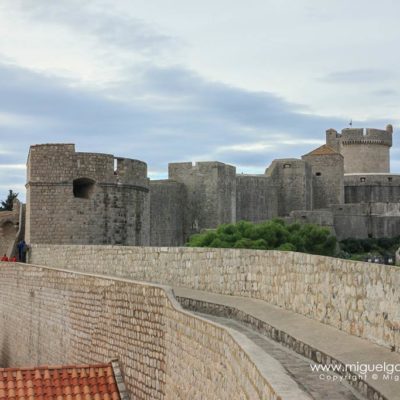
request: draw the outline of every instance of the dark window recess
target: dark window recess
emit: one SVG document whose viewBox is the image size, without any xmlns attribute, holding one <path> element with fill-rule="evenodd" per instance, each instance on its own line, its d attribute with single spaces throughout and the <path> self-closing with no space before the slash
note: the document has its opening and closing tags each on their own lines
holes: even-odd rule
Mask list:
<svg viewBox="0 0 400 400">
<path fill-rule="evenodd" d="M 94 191 L 95 183 L 95 181 L 91 179 L 87 178 L 80 178 L 73 181 L 73 191 L 74 197 L 78 198 L 89 199 L 92 195 Z"/>
<path fill-rule="evenodd" d="M 360 180 L 360 182 L 365 182 L 366 180 L 366 178 L 365 177 L 361 177 Z"/>
<path fill-rule="evenodd" d="M 283 168 L 291 168 L 291 164 L 285 164 L 284 163 Z"/>
<path fill-rule="evenodd" d="M 316 172 L 315 176 L 316 175 L 317 176 L 321 176 L 321 172 Z"/>
<path fill-rule="evenodd" d="M 392 177 L 388 177 L 388 181 L 391 182 L 392 182 Z"/>
</svg>

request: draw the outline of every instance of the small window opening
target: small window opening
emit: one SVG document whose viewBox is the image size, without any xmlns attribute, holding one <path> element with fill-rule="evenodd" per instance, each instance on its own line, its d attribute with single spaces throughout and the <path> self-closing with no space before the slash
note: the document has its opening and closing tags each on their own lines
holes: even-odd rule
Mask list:
<svg viewBox="0 0 400 400">
<path fill-rule="evenodd" d="M 391 182 L 392 182 L 392 177 L 388 177 L 388 181 Z"/>
<path fill-rule="evenodd" d="M 366 178 L 365 177 L 361 177 L 360 180 L 360 182 L 365 182 L 366 180 Z"/>
<path fill-rule="evenodd" d="M 316 175 L 317 176 L 321 176 L 321 172 L 316 172 L 315 176 Z"/>
<path fill-rule="evenodd" d="M 80 178 L 73 181 L 73 191 L 74 197 L 78 198 L 89 199 L 93 193 L 95 185 L 95 181 L 91 179 L 87 178 Z"/>
<path fill-rule="evenodd" d="M 291 168 L 291 164 L 285 164 L 284 163 L 283 168 Z"/>
</svg>

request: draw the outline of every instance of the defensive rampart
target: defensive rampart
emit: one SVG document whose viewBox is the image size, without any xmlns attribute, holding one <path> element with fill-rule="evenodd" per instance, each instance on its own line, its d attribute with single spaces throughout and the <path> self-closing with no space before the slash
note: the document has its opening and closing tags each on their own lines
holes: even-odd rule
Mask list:
<svg viewBox="0 0 400 400">
<path fill-rule="evenodd" d="M 246 339 L 206 320 L 196 317 L 180 308 L 168 288 L 157 285 L 28 265 L 0 263 L 0 367 L 51 364 L 55 365 L 105 362 L 113 358 L 119 358 L 128 389 L 135 399 L 227 399 L 304 400 L 308 399 L 288 377 L 275 382 L 282 389 L 276 391 L 267 379 L 268 362 L 261 357 L 254 362 L 243 349 Z M 284 372 L 277 364 L 272 362 L 271 371 Z"/>
<path fill-rule="evenodd" d="M 23 237 L 24 230 L 25 216 L 25 205 L 21 204 L 16 198 L 13 203 L 13 211 L 0 211 L 0 254 L 2 257 L 5 253 L 9 258 L 17 253 L 17 249 L 16 249 L 18 241 Z"/>
<path fill-rule="evenodd" d="M 109 154 L 87 153 L 76 152 L 74 144 L 45 144 L 31 146 L 28 157 L 27 174 L 26 241 L 36 243 L 150 245 L 150 206 L 149 183 L 147 176 L 147 164 L 138 160 L 116 157 Z"/>
<path fill-rule="evenodd" d="M 400 352 L 400 318 L 398 310 L 398 300 L 400 296 L 400 268 L 290 252 L 224 249 L 188 248 L 165 248 L 98 246 L 72 246 L 34 245 L 31 254 L 34 263 L 51 265 L 94 273 L 99 273 L 190 288 L 224 294 L 250 297 L 264 300 L 271 304 L 285 308 L 335 327 L 353 335 L 358 336 Z"/>
<path fill-rule="evenodd" d="M 326 130 L 326 143 L 344 156 L 344 173 L 388 173 L 390 170 L 390 148 L 392 145 L 392 139 L 393 129 L 392 125 L 388 125 L 385 130 L 368 128 L 364 130 L 359 128 L 347 128 L 342 130 L 341 134 L 332 129 Z"/>
</svg>

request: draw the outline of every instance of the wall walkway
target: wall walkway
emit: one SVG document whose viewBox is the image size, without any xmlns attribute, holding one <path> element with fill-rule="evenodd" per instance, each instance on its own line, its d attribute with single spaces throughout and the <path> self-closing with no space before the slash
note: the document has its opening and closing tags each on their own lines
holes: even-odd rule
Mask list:
<svg viewBox="0 0 400 400">
<path fill-rule="evenodd" d="M 0 263 L 0 367 L 17 367 L 35 365 L 80 364 L 105 362 L 118 357 L 125 379 L 126 386 L 135 399 L 188 399 L 227 400 L 235 399 L 294 400 L 311 400 L 273 358 L 261 355 L 259 349 L 244 336 L 183 310 L 175 300 L 170 289 L 159 285 L 136 282 L 124 279 L 23 264 Z"/>
<path fill-rule="evenodd" d="M 32 263 L 49 265 L 92 273 L 105 274 L 143 281 L 153 282 L 205 291 L 218 294 L 239 296 L 258 299 L 297 313 L 385 347 L 393 351 L 400 352 L 400 313 L 399 309 L 400 287 L 400 269 L 396 267 L 290 252 L 246 250 L 239 249 L 172 248 L 100 246 L 77 246 L 33 245 L 31 255 Z"/>
</svg>

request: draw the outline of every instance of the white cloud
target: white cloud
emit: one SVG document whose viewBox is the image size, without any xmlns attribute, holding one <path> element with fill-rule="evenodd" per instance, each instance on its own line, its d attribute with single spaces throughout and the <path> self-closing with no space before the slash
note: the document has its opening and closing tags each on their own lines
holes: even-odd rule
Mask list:
<svg viewBox="0 0 400 400">
<path fill-rule="evenodd" d="M 23 0 L 0 3 L 0 55 L 11 62 L 43 72 L 74 79 L 75 83 L 103 87 L 122 82 L 130 84 L 147 65 L 165 67 L 177 64 L 197 72 L 205 78 L 254 91 L 267 91 L 277 93 L 289 101 L 306 105 L 312 113 L 348 118 L 369 119 L 392 118 L 400 99 L 400 93 L 385 96 L 377 95 L 400 85 L 400 55 L 395 51 L 400 35 L 400 26 L 397 21 L 400 10 L 400 3 L 390 0 L 378 2 L 331 0 L 318 3 L 312 0 L 252 1 L 251 7 L 244 3 L 225 0 L 194 2 L 180 0 L 144 2 L 140 0 L 98 0 L 94 2 L 83 2 L 76 0 L 60 0 L 54 3 L 43 0 L 28 3 Z M 320 77 L 338 77 L 347 70 L 354 73 L 346 76 L 348 84 L 333 85 Z M 359 88 L 360 84 L 368 87 Z"/>
<path fill-rule="evenodd" d="M 24 181 L 23 166 L 30 144 L 49 142 L 76 142 L 80 151 L 108 151 L 146 161 L 153 177 L 166 175 L 167 162 L 216 159 L 261 172 L 273 158 L 298 156 L 323 143 L 325 128 L 341 129 L 352 117 L 355 125 L 383 127 L 388 123 L 398 124 L 399 84 L 400 55 L 395 51 L 400 35 L 400 26 L 397 22 L 400 4 L 389 0 L 378 2 L 331 0 L 320 2 L 309 0 L 252 0 L 251 5 L 227 0 L 192 2 L 186 0 L 154 1 L 131 0 L 82 2 L 78 0 L 60 0 L 56 2 L 15 0 L 0 3 L 0 164 L 0 182 L 4 188 Z M 394 167 L 398 168 L 397 155 L 394 151 Z M 399 142 L 395 133 L 395 148 Z"/>
<path fill-rule="evenodd" d="M 26 170 L 26 164 L 1 164 L 0 162 L 0 170 Z"/>
</svg>

